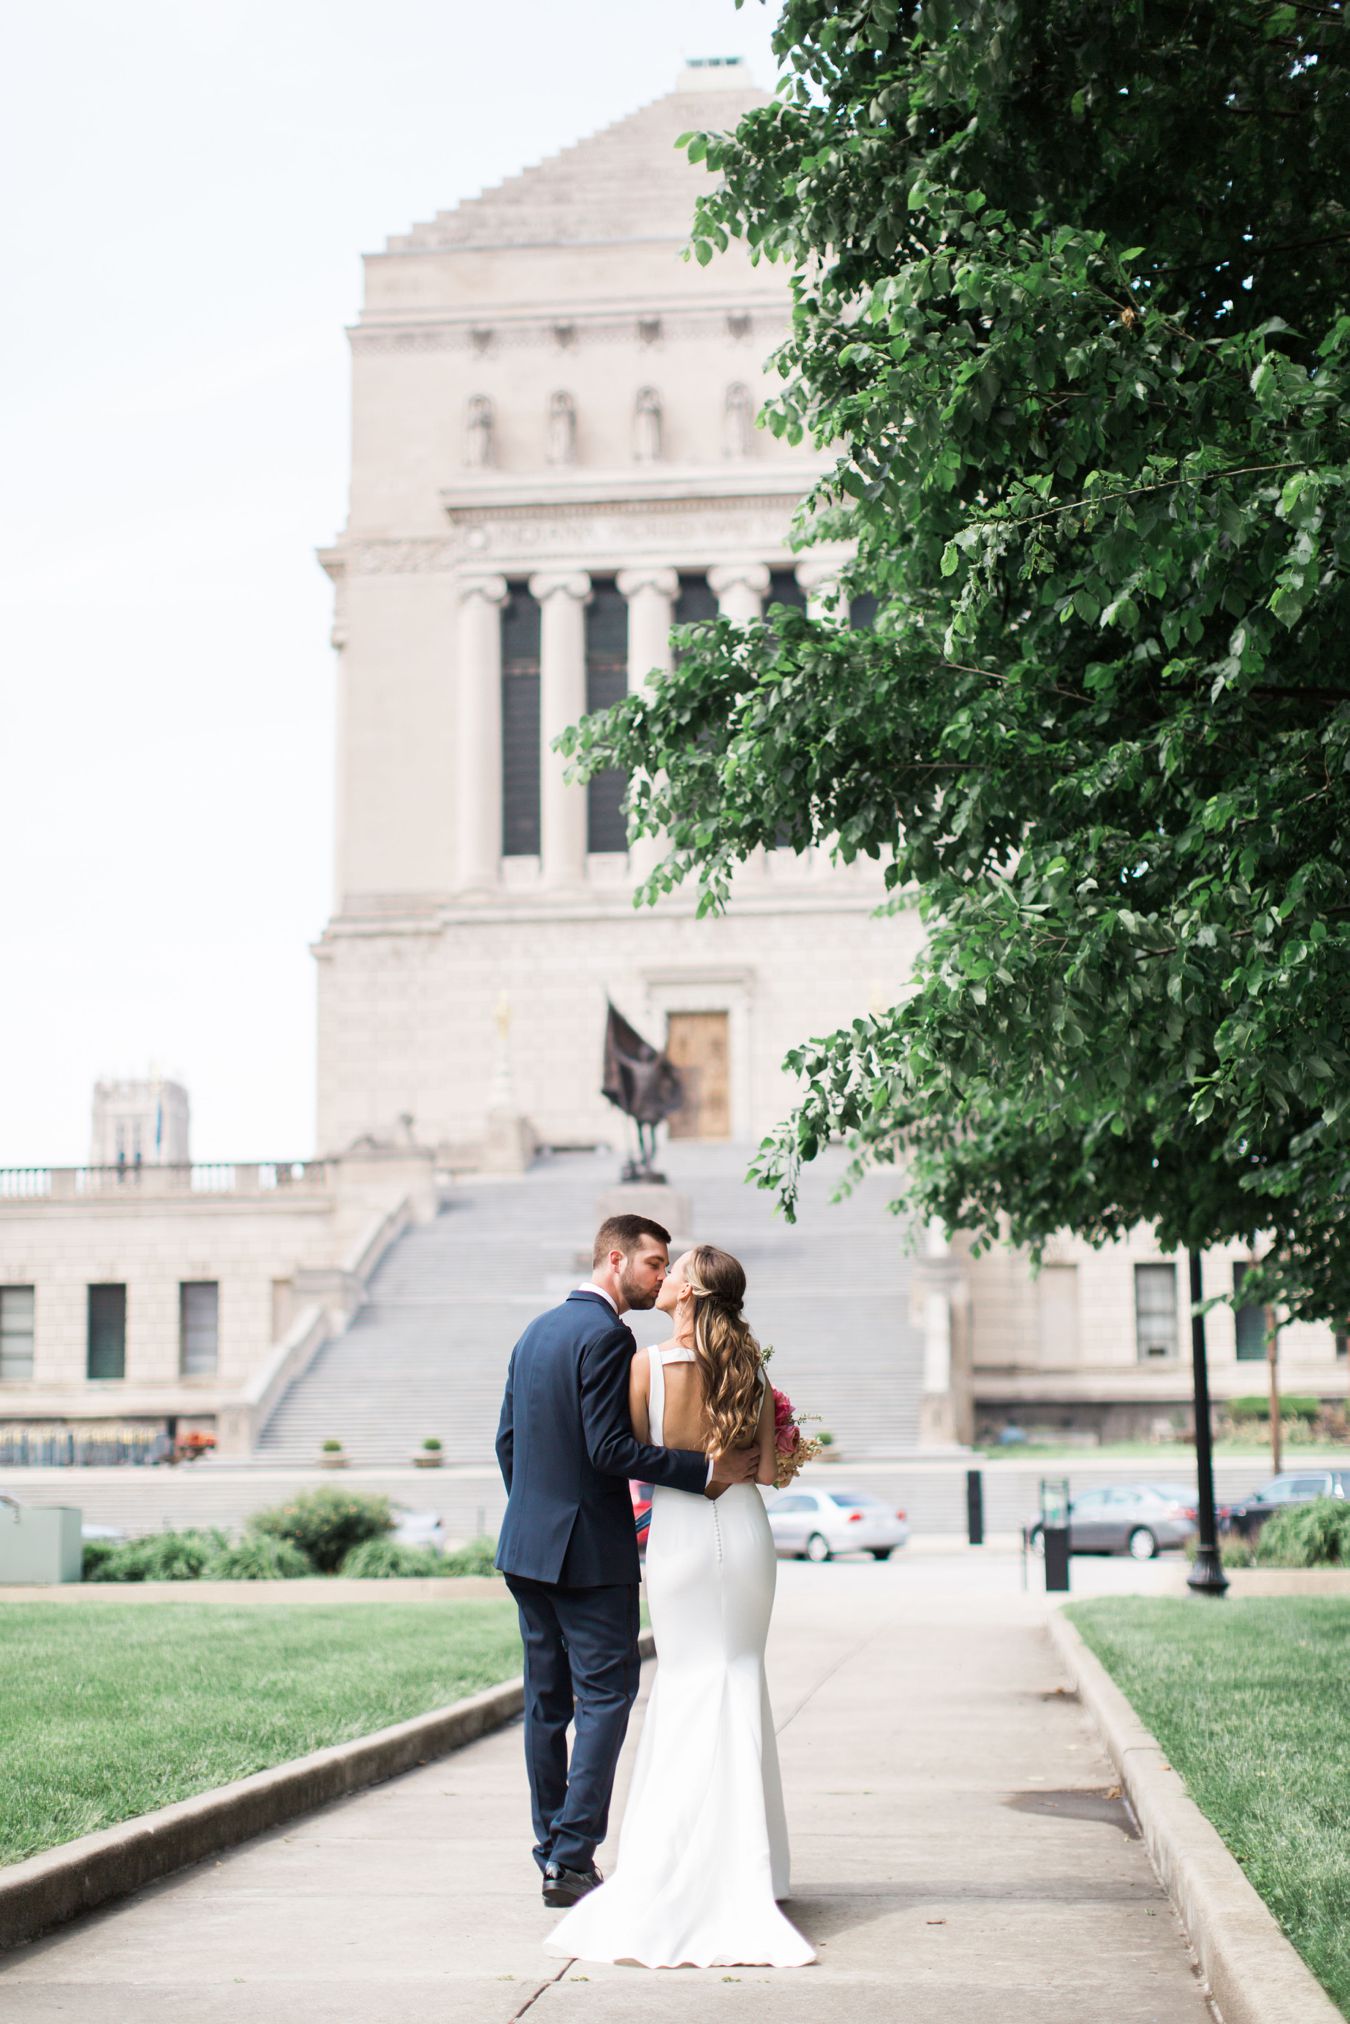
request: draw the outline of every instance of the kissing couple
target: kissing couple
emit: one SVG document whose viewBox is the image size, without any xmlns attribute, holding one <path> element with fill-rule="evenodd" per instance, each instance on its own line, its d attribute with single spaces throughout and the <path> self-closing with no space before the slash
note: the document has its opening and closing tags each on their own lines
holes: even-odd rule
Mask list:
<svg viewBox="0 0 1350 2024">
<path fill-rule="evenodd" d="M 657 1967 L 809 1964 L 816 1953 L 778 1908 L 789 1891 L 788 1840 L 764 1659 L 777 1564 L 760 1485 L 775 1478 L 775 1409 L 759 1346 L 743 1314 L 746 1274 L 735 1258 L 711 1245 L 696 1245 L 670 1265 L 668 1231 L 649 1219 L 629 1214 L 604 1221 L 594 1242 L 592 1278 L 528 1327 L 511 1355 L 495 1449 L 509 1496 L 496 1559 L 518 1606 L 525 1670 L 524 1738 L 544 1905 L 567 1911 L 544 1945 L 563 1957 Z M 660 1664 L 644 1721 L 613 1878 L 602 1880 L 594 1851 L 605 1838 L 615 1771 L 639 1684 L 639 1563 L 628 1479 L 654 1484 L 646 1565 L 648 1602 Z M 640 1353 L 622 1315 L 655 1307 L 669 1318 L 669 1340 Z"/>
</svg>

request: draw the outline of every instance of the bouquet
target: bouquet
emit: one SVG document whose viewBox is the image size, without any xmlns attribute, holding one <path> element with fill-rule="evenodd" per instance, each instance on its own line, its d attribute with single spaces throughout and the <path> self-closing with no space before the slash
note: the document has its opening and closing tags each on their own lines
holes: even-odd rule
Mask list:
<svg viewBox="0 0 1350 2024">
<path fill-rule="evenodd" d="M 787 1487 L 805 1465 L 821 1452 L 822 1444 L 818 1439 L 804 1435 L 803 1430 L 810 1416 L 799 1414 L 785 1393 L 771 1384 L 775 1422 L 775 1486 L 780 1489 Z M 765 1362 L 773 1353 L 769 1346 L 762 1351 Z"/>
</svg>

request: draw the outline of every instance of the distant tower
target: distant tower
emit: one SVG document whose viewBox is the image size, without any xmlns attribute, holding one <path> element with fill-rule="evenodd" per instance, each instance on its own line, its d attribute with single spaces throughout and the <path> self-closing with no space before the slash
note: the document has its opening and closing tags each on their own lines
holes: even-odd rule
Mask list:
<svg viewBox="0 0 1350 2024">
<path fill-rule="evenodd" d="M 153 1077 L 142 1081 L 98 1081 L 94 1087 L 92 1115 L 91 1164 L 96 1166 L 189 1164 L 189 1099 L 187 1090 L 175 1081 Z"/>
</svg>

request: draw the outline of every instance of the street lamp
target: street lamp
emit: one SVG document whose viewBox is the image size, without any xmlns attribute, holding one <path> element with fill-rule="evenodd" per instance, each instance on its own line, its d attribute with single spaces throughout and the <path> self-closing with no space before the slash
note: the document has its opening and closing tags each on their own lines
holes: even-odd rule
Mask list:
<svg viewBox="0 0 1350 2024">
<path fill-rule="evenodd" d="M 1218 1551 L 1214 1486 L 1211 1418 L 1208 1382 L 1200 1253 L 1193 1249 L 1188 1252 L 1194 1389 L 1194 1415 L 1198 1485 L 1198 1536 L 1196 1554 L 1186 1585 L 1194 1592 L 1222 1598 L 1229 1586 Z"/>
</svg>

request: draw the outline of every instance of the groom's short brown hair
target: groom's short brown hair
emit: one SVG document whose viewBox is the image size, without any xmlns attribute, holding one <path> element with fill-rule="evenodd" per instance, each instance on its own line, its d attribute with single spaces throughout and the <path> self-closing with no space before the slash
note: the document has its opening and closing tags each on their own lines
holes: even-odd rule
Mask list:
<svg viewBox="0 0 1350 2024">
<path fill-rule="evenodd" d="M 611 1250 L 618 1250 L 629 1258 L 643 1238 L 651 1238 L 669 1247 L 671 1241 L 670 1232 L 652 1219 L 634 1214 L 624 1214 L 605 1219 L 597 1232 L 594 1242 L 592 1264 L 594 1270 L 602 1266 Z"/>
</svg>

